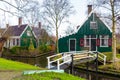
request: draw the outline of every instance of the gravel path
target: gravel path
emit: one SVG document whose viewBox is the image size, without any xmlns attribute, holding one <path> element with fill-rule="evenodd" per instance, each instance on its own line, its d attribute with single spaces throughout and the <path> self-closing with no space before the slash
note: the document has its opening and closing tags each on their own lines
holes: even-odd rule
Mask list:
<svg viewBox="0 0 120 80">
<path fill-rule="evenodd" d="M 15 77 L 22 75 L 22 72 L 10 71 L 0 71 L 0 80 L 11 80 Z"/>
</svg>

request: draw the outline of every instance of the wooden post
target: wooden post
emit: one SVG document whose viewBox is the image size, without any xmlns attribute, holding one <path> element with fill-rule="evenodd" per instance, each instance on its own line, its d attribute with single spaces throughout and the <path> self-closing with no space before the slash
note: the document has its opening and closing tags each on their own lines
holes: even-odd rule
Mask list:
<svg viewBox="0 0 120 80">
<path fill-rule="evenodd" d="M 71 74 L 73 74 L 73 53 L 71 56 Z"/>
<path fill-rule="evenodd" d="M 57 62 L 57 70 L 60 70 L 59 59 Z"/>
<path fill-rule="evenodd" d="M 106 55 L 104 58 L 104 66 L 106 63 Z"/>
<path fill-rule="evenodd" d="M 96 73 L 98 70 L 98 52 L 96 52 L 97 56 L 96 57 Z"/>
<path fill-rule="evenodd" d="M 89 70 L 89 64 L 88 60 L 86 64 L 87 70 Z M 89 53 L 86 55 L 89 56 Z"/>
<path fill-rule="evenodd" d="M 48 69 L 50 69 L 50 58 L 48 56 L 47 60 L 48 58 Z"/>
</svg>

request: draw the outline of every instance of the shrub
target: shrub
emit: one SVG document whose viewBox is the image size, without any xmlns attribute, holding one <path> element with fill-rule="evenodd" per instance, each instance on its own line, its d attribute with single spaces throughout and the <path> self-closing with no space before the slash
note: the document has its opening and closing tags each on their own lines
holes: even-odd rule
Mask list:
<svg viewBox="0 0 120 80">
<path fill-rule="evenodd" d="M 50 45 L 48 45 L 47 48 L 47 52 L 52 51 L 52 49 Z"/>
<path fill-rule="evenodd" d="M 19 46 L 15 46 L 11 48 L 10 51 L 12 54 L 19 54 L 21 52 L 21 48 Z"/>
<path fill-rule="evenodd" d="M 51 51 L 55 51 L 55 45 L 51 45 Z"/>
<path fill-rule="evenodd" d="M 42 53 L 47 52 L 47 46 L 44 44 L 43 44 L 39 46 L 39 52 Z"/>
<path fill-rule="evenodd" d="M 33 52 L 35 48 L 34 47 L 32 40 L 30 40 L 30 44 L 28 48 L 29 52 Z"/>
<path fill-rule="evenodd" d="M 41 53 L 45 53 L 51 51 L 52 51 L 52 47 L 49 45 L 48 45 L 43 44 L 39 46 L 39 52 Z"/>
</svg>

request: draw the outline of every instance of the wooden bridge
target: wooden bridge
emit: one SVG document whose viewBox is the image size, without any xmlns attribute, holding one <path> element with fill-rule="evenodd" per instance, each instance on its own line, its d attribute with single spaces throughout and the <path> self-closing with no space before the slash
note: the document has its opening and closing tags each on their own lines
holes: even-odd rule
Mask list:
<svg viewBox="0 0 120 80">
<path fill-rule="evenodd" d="M 48 63 L 48 69 L 51 69 L 52 68 L 52 64 L 55 63 L 57 67 L 57 70 L 60 70 L 62 65 L 67 64 L 69 65 L 73 60 L 73 64 L 75 64 L 73 65 L 87 62 L 94 60 L 98 57 L 98 60 L 104 64 L 105 66 L 106 62 L 106 56 L 103 54 L 99 52 L 93 51 L 74 51 L 72 52 L 66 52 L 57 54 L 47 57 Z"/>
</svg>

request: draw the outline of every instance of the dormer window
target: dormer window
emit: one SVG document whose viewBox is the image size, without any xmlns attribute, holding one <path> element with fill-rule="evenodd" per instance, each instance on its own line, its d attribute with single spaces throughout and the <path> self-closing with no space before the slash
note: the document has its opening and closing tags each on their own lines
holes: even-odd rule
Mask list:
<svg viewBox="0 0 120 80">
<path fill-rule="evenodd" d="M 98 28 L 97 23 L 98 22 L 92 21 L 90 23 L 90 29 L 97 29 Z"/>
<path fill-rule="evenodd" d="M 27 36 L 31 36 L 31 31 L 27 31 Z"/>
</svg>

